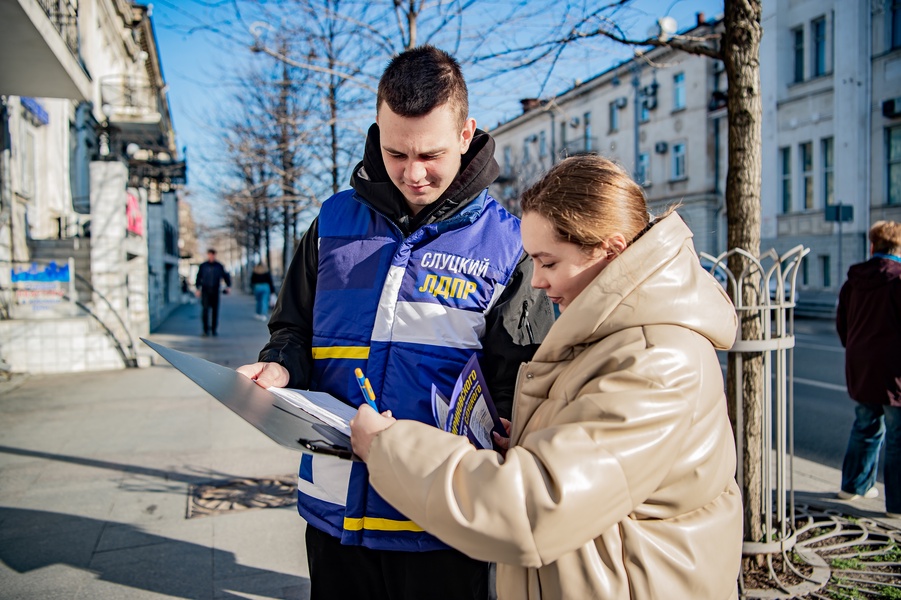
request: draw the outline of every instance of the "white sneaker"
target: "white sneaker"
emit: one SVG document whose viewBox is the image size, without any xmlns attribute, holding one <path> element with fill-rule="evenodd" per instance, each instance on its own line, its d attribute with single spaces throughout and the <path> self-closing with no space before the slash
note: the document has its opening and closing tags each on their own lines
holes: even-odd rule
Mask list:
<svg viewBox="0 0 901 600">
<path fill-rule="evenodd" d="M 879 496 L 878 488 L 872 487 L 863 495 L 855 494 L 841 490 L 837 494 L 837 498 L 844 500 L 854 500 L 858 499 L 862 497 L 868 499 L 872 499 Z"/>
</svg>

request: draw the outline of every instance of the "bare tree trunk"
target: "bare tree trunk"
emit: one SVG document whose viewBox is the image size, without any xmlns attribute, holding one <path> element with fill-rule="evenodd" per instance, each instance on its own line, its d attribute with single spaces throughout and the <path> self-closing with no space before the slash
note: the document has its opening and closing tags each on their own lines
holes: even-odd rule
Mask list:
<svg viewBox="0 0 901 600">
<path fill-rule="evenodd" d="M 728 115 L 728 170 L 726 184 L 726 204 L 728 248 L 741 248 L 758 257 L 760 248 L 761 126 L 761 111 L 759 53 L 761 34 L 761 0 L 726 0 L 725 5 L 722 55 L 728 79 L 727 105 Z M 763 356 L 759 353 L 744 353 L 741 372 L 737 372 L 737 355 L 730 354 L 727 375 L 727 394 L 733 427 L 740 409 L 743 415 L 743 430 L 736 433 L 744 439 L 744 453 L 737 459 L 742 461 L 743 481 L 738 482 L 743 490 L 745 511 L 744 534 L 747 541 L 762 541 L 763 531 L 761 497 L 762 484 L 760 471 L 762 434 L 761 430 L 764 390 Z M 759 338 L 763 326 L 757 315 L 743 318 L 740 326 L 742 339 L 751 340 Z M 759 305 L 755 285 L 745 285 L 742 305 Z M 728 265 L 732 272 L 741 273 L 745 266 L 742 257 L 733 254 Z M 741 377 L 741 397 L 735 397 L 735 377 Z"/>
<path fill-rule="evenodd" d="M 288 64 L 283 62 L 277 112 L 278 124 L 278 147 L 280 155 L 282 200 L 283 208 L 283 265 L 289 265 L 292 257 L 294 244 L 294 216 L 295 176 L 294 159 L 292 148 L 291 132 L 294 128 L 293 116 L 289 106 L 289 96 L 292 83 L 291 74 Z M 287 47 L 283 47 L 283 54 L 287 54 Z"/>
<path fill-rule="evenodd" d="M 271 221 L 269 207 L 268 203 L 264 204 L 263 211 L 264 242 L 265 246 L 264 250 L 264 258 L 267 269 L 271 272 L 272 267 L 271 260 Z"/>
</svg>

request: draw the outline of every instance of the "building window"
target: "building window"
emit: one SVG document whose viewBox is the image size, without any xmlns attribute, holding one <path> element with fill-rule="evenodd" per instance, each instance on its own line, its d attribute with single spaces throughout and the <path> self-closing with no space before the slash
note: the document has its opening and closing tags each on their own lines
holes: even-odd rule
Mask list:
<svg viewBox="0 0 901 600">
<path fill-rule="evenodd" d="M 673 82 L 673 110 L 680 110 L 685 108 L 686 99 L 685 82 L 685 74 L 680 72 L 674 75 Z"/>
<path fill-rule="evenodd" d="M 792 30 L 793 43 L 794 47 L 793 81 L 796 83 L 804 81 L 804 36 L 802 27 L 797 28 Z"/>
<path fill-rule="evenodd" d="M 512 147 L 508 145 L 504 147 L 503 156 L 504 154 L 504 165 L 503 169 L 505 176 L 509 177 L 512 176 L 513 171 L 512 162 L 513 164 L 512 155 Z"/>
<path fill-rule="evenodd" d="M 813 186 L 813 168 L 812 145 L 811 141 L 799 145 L 799 152 L 800 168 L 802 187 L 802 205 L 805 210 L 813 209 L 814 205 Z"/>
<path fill-rule="evenodd" d="M 823 178 L 822 182 L 823 206 L 829 206 L 834 205 L 835 201 L 834 194 L 834 146 L 833 137 L 821 139 L 821 154 L 822 172 Z"/>
<path fill-rule="evenodd" d="M 891 45 L 892 49 L 901 47 L 901 0 L 893 0 L 891 10 Z"/>
<path fill-rule="evenodd" d="M 886 130 L 887 147 L 886 151 L 887 161 L 887 204 L 894 205 L 901 205 L 901 126 L 896 126 Z"/>
<path fill-rule="evenodd" d="M 822 255 L 818 258 L 820 258 L 822 281 L 823 288 L 828 288 L 832 286 L 831 279 L 831 260 L 829 255 Z"/>
<path fill-rule="evenodd" d="M 809 286 L 809 264 L 808 257 L 806 256 L 801 259 L 801 282 L 804 287 Z"/>
<path fill-rule="evenodd" d="M 646 152 L 641 152 L 638 157 L 638 163 L 635 175 L 637 183 L 646 186 L 650 184 L 650 155 Z"/>
<path fill-rule="evenodd" d="M 686 178 L 685 149 L 685 143 L 678 143 L 672 145 L 672 180 L 678 180 Z"/>
<path fill-rule="evenodd" d="M 617 105 L 616 101 L 609 103 L 609 132 L 617 132 L 619 129 L 619 109 Z"/>
<path fill-rule="evenodd" d="M 811 42 L 812 58 L 812 76 L 816 77 L 826 74 L 827 43 L 826 28 L 826 21 L 825 17 L 821 17 L 811 22 L 811 32 L 812 38 Z"/>
<path fill-rule="evenodd" d="M 644 100 L 640 102 L 639 115 L 639 121 L 642 123 L 648 122 L 650 117 L 650 112 L 648 102 Z"/>
<path fill-rule="evenodd" d="M 566 133 L 568 125 L 565 120 L 560 123 L 560 148 L 562 156 L 568 156 L 567 147 L 567 138 Z"/>
<path fill-rule="evenodd" d="M 592 133 L 591 118 L 591 112 L 585 112 L 583 116 L 584 124 L 583 134 L 584 144 L 584 151 L 588 152 L 592 150 L 592 144 L 591 137 Z"/>
<path fill-rule="evenodd" d="M 790 147 L 785 147 L 780 149 L 781 176 L 781 192 L 782 212 L 788 215 L 792 210 L 792 192 L 791 161 L 791 151 Z"/>
<path fill-rule="evenodd" d="M 548 154 L 547 145 L 546 132 L 543 130 L 539 132 L 539 158 L 546 158 Z"/>
<path fill-rule="evenodd" d="M 528 137 L 523 141 L 522 148 L 522 163 L 525 165 L 530 162 L 530 155 L 529 148 L 530 142 Z"/>
</svg>

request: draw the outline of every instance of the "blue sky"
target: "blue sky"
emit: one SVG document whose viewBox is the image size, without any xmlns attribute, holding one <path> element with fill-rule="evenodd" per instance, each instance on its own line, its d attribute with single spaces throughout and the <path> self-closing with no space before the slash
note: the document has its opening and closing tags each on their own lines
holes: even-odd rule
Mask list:
<svg viewBox="0 0 901 600">
<path fill-rule="evenodd" d="M 223 35 L 196 28 L 199 23 L 220 19 L 219 26 L 228 31 L 222 12 L 211 18 L 209 9 L 191 0 L 156 0 L 152 5 L 152 15 L 179 149 L 186 148 L 189 168 L 189 198 L 196 210 L 216 201 L 210 194 L 218 176 L 212 159 L 217 155 L 215 123 L 230 94 L 229 75 L 251 58 L 249 49 L 230 41 Z M 630 48 L 599 39 L 590 44 L 585 44 L 550 74 L 520 72 L 502 83 L 470 84 L 471 112 L 482 128 L 490 128 L 521 113 L 520 99 L 527 97 L 547 97 L 569 89 L 576 80 L 585 80 L 632 56 Z M 680 30 L 694 25 L 696 12 L 703 12 L 708 19 L 722 14 L 723 0 L 635 0 L 630 16 L 621 25 L 636 37 L 644 35 L 658 16 L 668 15 L 676 19 Z M 499 3 L 485 4 L 494 10 Z"/>
</svg>

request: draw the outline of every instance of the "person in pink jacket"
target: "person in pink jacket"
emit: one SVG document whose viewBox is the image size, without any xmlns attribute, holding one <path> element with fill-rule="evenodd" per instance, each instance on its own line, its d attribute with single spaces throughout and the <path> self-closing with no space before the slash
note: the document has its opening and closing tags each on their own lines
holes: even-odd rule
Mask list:
<svg viewBox="0 0 901 600">
<path fill-rule="evenodd" d="M 522 196 L 522 239 L 535 267 L 531 285 L 545 290 L 562 312 L 531 361 L 520 367 L 509 439 L 497 438 L 501 451 L 476 449 L 466 439 L 417 422 L 393 419 L 362 405 L 351 424 L 353 449 L 368 465 L 371 484 L 387 500 L 425 530 L 472 557 L 498 563 L 497 588 L 499 599 L 601 598 L 608 600 L 679 598 L 736 599 L 742 543 L 742 502 L 734 477 L 736 457 L 733 433 L 728 419 L 722 372 L 715 351 L 732 346 L 738 325 L 734 307 L 720 285 L 700 265 L 688 228 L 674 210 L 655 220 L 649 216 L 643 192 L 618 165 L 598 156 L 577 156 L 562 161 Z"/>
</svg>

